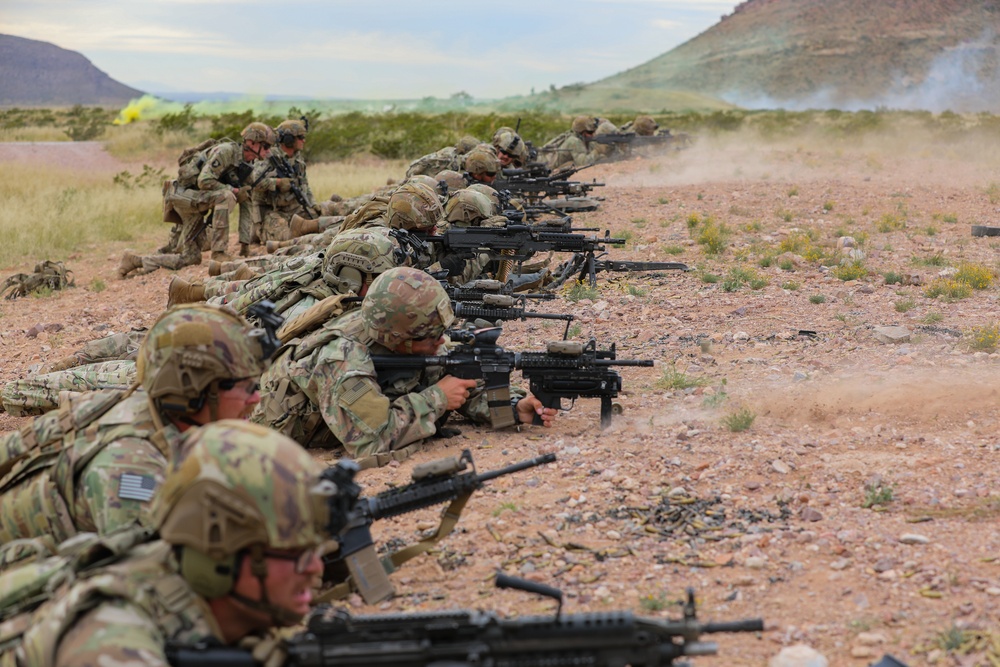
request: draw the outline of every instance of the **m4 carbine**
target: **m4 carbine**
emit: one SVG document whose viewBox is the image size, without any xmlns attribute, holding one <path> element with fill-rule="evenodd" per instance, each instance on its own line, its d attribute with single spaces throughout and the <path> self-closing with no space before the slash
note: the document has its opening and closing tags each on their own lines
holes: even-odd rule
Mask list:
<svg viewBox="0 0 1000 667">
<path fill-rule="evenodd" d="M 451 532 L 470 496 L 487 482 L 496 478 L 555 461 L 555 454 L 546 454 L 485 473 L 477 473 L 469 450 L 464 450 L 461 456 L 446 458 L 416 466 L 412 473 L 412 483 L 369 497 L 358 497 L 361 489 L 352 481 L 359 467 L 351 461 L 343 461 L 321 473 L 321 479 L 333 482 L 340 491 L 331 513 L 330 533 L 338 535 L 340 549 L 324 558 L 323 581 L 335 587 L 320 597 L 324 601 L 343 598 L 356 588 L 367 603 L 372 604 L 392 596 L 393 589 L 387 575 L 394 571 L 404 562 L 426 551 Z M 447 502 L 451 504 L 443 511 L 441 525 L 434 534 L 418 543 L 399 550 L 381 559 L 376 556 L 371 530 L 373 521 L 401 515 Z"/>
</svg>

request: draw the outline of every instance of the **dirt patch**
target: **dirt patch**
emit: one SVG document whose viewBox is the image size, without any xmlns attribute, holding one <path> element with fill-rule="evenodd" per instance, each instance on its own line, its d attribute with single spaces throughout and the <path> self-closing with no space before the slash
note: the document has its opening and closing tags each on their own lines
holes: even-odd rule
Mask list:
<svg viewBox="0 0 1000 667">
<path fill-rule="evenodd" d="M 102 142 L 0 142 L 0 163 L 11 162 L 57 167 L 65 169 L 93 172 L 118 172 L 127 166 L 123 162 L 107 153 Z"/>
<path fill-rule="evenodd" d="M 677 614 L 654 601 L 679 599 L 688 585 L 696 588 L 705 621 L 763 616 L 769 629 L 760 636 L 719 636 L 720 658 L 699 658 L 697 664 L 761 665 L 783 645 L 806 642 L 826 654 L 832 665 L 865 665 L 884 651 L 920 665 L 937 633 L 954 624 L 995 628 L 1000 614 L 1000 534 L 990 520 L 1000 499 L 996 352 L 971 350 L 968 338 L 951 334 L 997 323 L 996 285 L 959 300 L 926 297 L 924 287 L 885 283 L 883 273 L 918 274 L 925 284 L 965 263 L 996 267 L 995 240 L 970 237 L 970 224 L 991 224 L 997 214 L 990 183 L 997 178 L 997 147 L 952 152 L 928 145 L 770 146 L 703 141 L 687 152 L 593 168 L 585 174 L 607 183 L 602 210 L 579 216 L 578 223 L 633 235 L 628 247 L 609 251 L 614 258 L 685 261 L 699 271 L 603 276 L 590 299 L 547 302 L 538 309 L 575 314 L 578 340 L 594 336 L 603 349 L 615 342 L 619 357 L 655 359 L 657 368 L 624 368 L 623 412 L 606 431 L 599 429 L 597 402 L 583 399 L 552 428 L 497 433 L 465 424 L 459 437 L 432 442 L 410 462 L 364 473 L 362 481 L 373 492 L 406 480 L 412 465 L 469 448 L 483 471 L 554 450 L 558 463 L 495 481 L 471 500 L 455 532 L 430 553 L 406 565 L 393 577 L 398 596 L 378 609 L 400 611 L 479 606 L 518 615 L 552 611 L 551 603 L 521 593 L 493 590 L 490 579 L 497 568 L 564 589 L 568 611 L 629 609 L 651 615 Z M 0 379 L 14 380 L 42 362 L 65 355 L 85 340 L 154 321 L 165 301 L 170 272 L 161 271 L 123 282 L 114 275 L 123 244 L 85 248 L 68 260 L 80 286 L 55 295 L 0 303 Z M 798 230 L 814 235 L 813 244 L 831 253 L 841 233 L 861 239 L 868 276 L 844 282 L 814 260 L 787 267 L 761 261 L 766 253 Z M 638 518 L 682 490 L 725 511 L 727 534 L 649 532 Z M 508 324 L 500 342 L 513 349 L 538 349 L 560 334 L 562 323 L 531 321 Z M 730 230 L 728 249 L 718 257 L 707 257 L 688 230 L 690 217 L 713 217 Z M 376 538 L 411 541 L 437 521 L 433 510 L 375 525 Z M 722 287 L 733 268 L 753 269 L 768 283 L 760 289 Z M 907 327 L 911 340 L 897 345 L 877 342 L 872 328 L 887 325 Z M 661 382 L 668 367 L 699 381 L 693 387 L 664 388 Z M 741 408 L 756 416 L 749 430 L 732 432 L 726 420 Z M 889 214 L 905 223 L 893 231 L 879 232 L 879 221 Z M 56 323 L 63 328 L 28 338 L 27 332 L 37 324 Z M 156 236 L 129 245 L 150 252 L 164 240 Z M 204 264 L 180 271 L 188 280 L 205 277 Z M 864 507 L 878 488 L 891 490 L 881 504 Z M 11 429 L 25 422 L 3 414 L 0 427 Z M 333 461 L 334 453 L 316 452 L 319 461 Z"/>
</svg>

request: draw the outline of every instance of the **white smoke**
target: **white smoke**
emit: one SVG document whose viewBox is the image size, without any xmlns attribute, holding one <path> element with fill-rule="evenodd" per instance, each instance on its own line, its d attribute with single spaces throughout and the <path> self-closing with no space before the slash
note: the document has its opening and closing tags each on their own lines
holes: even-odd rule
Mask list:
<svg viewBox="0 0 1000 667">
<path fill-rule="evenodd" d="M 806 96 L 785 100 L 762 93 L 755 94 L 742 90 L 721 95 L 727 101 L 747 109 L 784 109 L 792 111 L 802 111 L 810 109 L 838 109 L 846 111 L 885 109 L 966 112 L 1000 112 L 1000 43 L 994 30 L 985 30 L 979 38 L 948 49 L 933 60 L 924 79 L 916 81 L 896 72 L 894 82 L 884 94 L 866 99 L 858 99 L 834 87 L 826 87 Z"/>
</svg>

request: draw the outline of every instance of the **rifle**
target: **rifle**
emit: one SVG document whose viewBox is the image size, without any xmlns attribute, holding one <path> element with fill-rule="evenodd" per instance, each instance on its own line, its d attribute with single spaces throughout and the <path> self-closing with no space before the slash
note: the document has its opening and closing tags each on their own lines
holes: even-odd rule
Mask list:
<svg viewBox="0 0 1000 667">
<path fill-rule="evenodd" d="M 253 168 L 252 164 L 242 161 L 236 167 L 227 170 L 217 179 L 222 183 L 232 188 L 239 189 L 244 187 L 244 183 L 251 173 Z M 209 225 L 213 212 L 211 210 L 203 214 L 200 221 L 191 228 L 185 237 L 184 241 L 191 244 Z"/>
<path fill-rule="evenodd" d="M 562 614 L 562 593 L 557 589 L 498 573 L 495 586 L 537 593 L 560 600 L 554 616 L 527 616 L 508 620 L 490 612 L 461 610 L 352 616 L 347 610 L 318 606 L 309 617 L 306 630 L 285 642 L 286 667 L 426 667 L 430 665 L 477 665 L 500 667 L 620 667 L 626 665 L 633 667 L 691 667 L 684 657 L 717 654 L 717 643 L 700 639 L 703 634 L 764 631 L 762 619 L 702 624 L 697 618 L 693 589 L 688 589 L 681 619 L 667 620 L 637 616 L 627 611 Z M 254 663 L 249 650 L 200 643 L 188 646 L 167 642 L 167 660 L 174 667 L 252 667 Z"/>
<path fill-rule="evenodd" d="M 302 215 L 309 219 L 314 219 L 314 214 L 312 210 L 311 205 L 305 197 L 301 190 L 295 182 L 298 176 L 295 171 L 286 158 L 282 155 L 277 155 L 273 152 L 269 154 L 268 159 L 272 166 L 275 170 L 279 178 L 284 178 L 289 181 L 290 189 L 303 211 Z"/>
<path fill-rule="evenodd" d="M 572 314 L 558 314 L 527 311 L 526 306 L 526 298 L 522 295 L 515 296 L 509 295 L 492 295 L 485 295 L 481 303 L 453 302 L 453 309 L 456 316 L 469 320 L 474 319 L 486 320 L 491 327 L 493 322 L 518 320 L 537 319 L 562 320 L 566 322 L 563 339 L 567 337 L 570 324 L 575 318 Z"/>
<path fill-rule="evenodd" d="M 483 302 L 488 295 L 503 295 L 510 296 L 514 294 L 512 283 L 486 279 L 472 281 L 463 286 L 455 286 L 445 282 L 441 282 L 442 287 L 444 288 L 452 302 Z M 548 293 L 540 293 L 536 294 L 520 293 L 519 297 L 541 300 L 554 300 L 556 295 Z"/>
<path fill-rule="evenodd" d="M 520 369 L 532 393 L 545 407 L 563 410 L 562 399 L 570 399 L 574 405 L 577 398 L 601 398 L 601 428 L 609 427 L 612 417 L 612 400 L 622 388 L 621 375 L 610 366 L 653 366 L 653 360 L 617 360 L 614 343 L 609 350 L 597 350 L 594 338 L 586 344 L 567 341 L 550 342 L 546 352 L 510 352 L 498 345 L 497 340 L 502 331 L 499 327 L 463 332 L 467 338 L 446 355 L 427 356 L 399 354 L 373 355 L 371 359 L 376 371 L 411 371 L 437 367 L 456 377 L 468 379 L 484 379 L 494 428 L 499 428 L 497 421 L 507 426 L 515 423 L 509 397 L 509 378 L 511 370 Z M 535 414 L 534 423 L 542 423 L 541 418 Z"/>
<path fill-rule="evenodd" d="M 583 281 L 586 276 L 592 286 L 596 284 L 596 274 L 604 271 L 617 272 L 650 271 L 670 270 L 691 271 L 690 267 L 683 263 L 677 262 L 645 262 L 605 259 L 607 252 L 597 256 L 589 256 L 583 253 L 577 253 L 560 267 L 554 275 L 554 280 L 545 287 L 551 290 L 557 289 L 573 276 L 577 276 L 576 280 Z"/>
<path fill-rule="evenodd" d="M 450 228 L 440 235 L 426 237 L 425 241 L 440 245 L 447 251 L 460 253 L 469 258 L 481 253 L 489 254 L 491 258 L 523 262 L 538 252 L 568 252 L 589 254 L 606 249 L 603 244 L 624 245 L 627 241 L 623 238 L 612 238 L 607 231 L 604 237 L 590 236 L 573 233 L 539 231 L 531 227 L 522 225 L 508 225 L 504 227 L 482 227 Z"/>
<path fill-rule="evenodd" d="M 571 181 L 567 179 L 580 171 L 592 167 L 594 163 L 579 167 L 571 166 L 542 176 L 540 168 L 536 167 L 532 170 L 504 170 L 504 178 L 498 178 L 492 186 L 497 190 L 507 190 L 514 195 L 519 195 L 529 200 L 534 200 L 557 197 L 584 196 L 596 187 L 600 187 L 606 185 L 595 180 L 591 182 Z"/>
<path fill-rule="evenodd" d="M 459 458 L 449 457 L 417 466 L 412 471 L 412 483 L 369 497 L 358 497 L 360 488 L 352 481 L 359 467 L 352 461 L 342 461 L 324 471 L 320 478 L 334 483 L 344 497 L 338 498 L 332 516 L 341 518 L 330 526 L 331 534 L 336 534 L 340 547 L 336 553 L 324 557 L 324 582 L 338 582 L 334 588 L 323 596 L 322 601 L 345 598 L 354 586 L 369 605 L 391 597 L 393 589 L 388 576 L 404 562 L 429 549 L 451 532 L 470 496 L 490 480 L 555 461 L 555 454 L 546 454 L 482 474 L 477 473 L 470 451 L 465 449 Z M 401 515 L 447 502 L 451 504 L 442 512 L 442 522 L 434 535 L 379 559 L 376 554 L 370 528 L 374 521 Z"/>
</svg>

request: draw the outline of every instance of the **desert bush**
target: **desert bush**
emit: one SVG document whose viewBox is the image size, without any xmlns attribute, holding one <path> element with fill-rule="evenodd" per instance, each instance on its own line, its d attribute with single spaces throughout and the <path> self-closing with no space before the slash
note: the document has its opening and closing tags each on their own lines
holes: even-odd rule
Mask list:
<svg viewBox="0 0 1000 667">
<path fill-rule="evenodd" d="M 996 324 L 972 327 L 967 335 L 970 341 L 970 345 L 973 350 L 991 352 L 995 351 L 1000 340 L 1000 325 Z"/>
<path fill-rule="evenodd" d="M 831 270 L 831 274 L 843 281 L 858 280 L 868 275 L 868 270 L 865 266 L 863 261 L 859 260 L 855 260 L 835 267 Z"/>
<path fill-rule="evenodd" d="M 981 290 L 989 288 L 992 284 L 994 277 L 994 273 L 992 269 L 982 265 L 967 262 L 959 265 L 957 272 L 955 275 L 955 280 L 966 284 L 974 289 Z"/>
<path fill-rule="evenodd" d="M 880 218 L 876 224 L 876 229 L 882 233 L 888 233 L 905 229 L 906 225 L 905 219 L 901 216 L 896 214 L 887 213 Z"/>
<path fill-rule="evenodd" d="M 733 267 L 729 272 L 726 278 L 721 285 L 723 291 L 730 292 L 737 291 L 744 286 L 748 286 L 753 290 L 758 290 L 767 286 L 768 280 L 751 267 Z"/>
<path fill-rule="evenodd" d="M 943 297 L 948 300 L 959 300 L 969 297 L 973 291 L 972 287 L 965 283 L 946 278 L 938 278 L 931 282 L 924 291 L 924 295 L 929 298 L 934 298 Z"/>
</svg>

